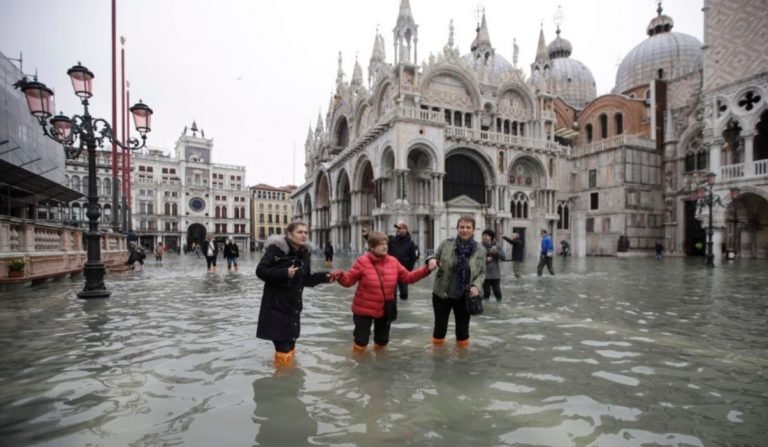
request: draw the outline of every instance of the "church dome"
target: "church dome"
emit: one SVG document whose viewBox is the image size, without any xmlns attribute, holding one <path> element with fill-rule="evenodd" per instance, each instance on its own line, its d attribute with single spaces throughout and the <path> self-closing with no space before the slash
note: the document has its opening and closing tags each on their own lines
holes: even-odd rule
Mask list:
<svg viewBox="0 0 768 447">
<path fill-rule="evenodd" d="M 551 91 L 572 106 L 579 109 L 596 98 L 596 83 L 593 75 L 588 67 L 580 61 L 570 58 L 572 51 L 572 45 L 567 39 L 561 38 L 558 26 L 557 36 L 547 47 L 552 66 L 549 78 Z"/>
<path fill-rule="evenodd" d="M 596 90 L 596 82 L 589 68 L 581 62 L 572 58 L 560 57 L 552 61 L 552 66 L 550 77 L 553 93 L 560 97 L 569 104 L 578 109 L 582 109 L 585 105 L 595 99 L 597 95 Z"/>
<path fill-rule="evenodd" d="M 694 71 L 701 67 L 703 59 L 702 43 L 696 38 L 690 35 L 671 31 L 674 23 L 671 17 L 662 14 L 659 7 L 657 17 L 651 20 L 647 28 L 648 38 L 636 46 L 624 57 L 617 71 L 614 93 L 622 93 L 639 86 L 648 84 L 655 79 L 673 79 Z"/>
<path fill-rule="evenodd" d="M 550 59 L 553 59 L 561 57 L 569 57 L 572 52 L 572 46 L 570 42 L 566 39 L 560 37 L 560 32 L 558 28 L 556 39 L 548 45 L 548 52 Z"/>
<path fill-rule="evenodd" d="M 463 60 L 478 71 L 487 71 L 492 79 L 497 78 L 504 73 L 512 69 L 513 67 L 504 57 L 498 54 L 490 54 L 487 58 L 483 57 L 475 57 L 475 53 L 469 53 L 462 56 Z"/>
</svg>

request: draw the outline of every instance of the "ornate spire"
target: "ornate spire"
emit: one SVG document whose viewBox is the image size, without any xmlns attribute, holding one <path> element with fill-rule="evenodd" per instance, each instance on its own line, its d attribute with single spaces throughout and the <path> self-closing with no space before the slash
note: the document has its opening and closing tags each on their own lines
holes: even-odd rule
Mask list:
<svg viewBox="0 0 768 447">
<path fill-rule="evenodd" d="M 369 61 L 368 72 L 368 83 L 370 88 L 373 83 L 376 73 L 378 69 L 384 62 L 384 52 L 383 39 L 379 33 L 378 25 L 377 25 L 373 48 L 371 57 Z"/>
<path fill-rule="evenodd" d="M 380 37 L 378 25 L 377 25 L 374 42 L 372 53 L 370 60 L 370 63 L 373 64 L 374 62 L 379 63 L 385 61 L 382 53 L 384 49 L 380 47 Z"/>
<path fill-rule="evenodd" d="M 536 56 L 535 62 L 543 62 L 549 60 L 548 52 L 546 42 L 544 37 L 543 28 L 543 24 L 542 24 L 538 41 Z"/>
<path fill-rule="evenodd" d="M 401 0 L 397 22 L 397 27 L 401 27 L 407 25 L 414 25 L 415 23 L 412 14 L 411 8 L 408 0 Z"/>
<path fill-rule="evenodd" d="M 381 59 L 382 63 L 386 62 L 386 53 L 385 44 L 383 36 L 379 34 L 378 36 L 378 40 L 379 50 L 381 55 Z"/>
<path fill-rule="evenodd" d="M 368 83 L 370 88 L 375 80 L 376 73 L 380 67 L 384 65 L 386 61 L 384 38 L 380 35 L 378 25 L 377 26 L 373 49 L 368 68 Z"/>
<path fill-rule="evenodd" d="M 418 59 L 417 51 L 418 33 L 418 27 L 413 18 L 410 5 L 408 0 L 401 0 L 397 23 L 393 30 L 394 40 L 395 64 L 416 62 Z"/>
<path fill-rule="evenodd" d="M 449 48 L 453 48 L 455 43 L 454 40 L 454 34 L 455 30 L 453 22 L 453 19 L 451 19 L 449 25 L 449 33 L 448 46 Z"/>
<path fill-rule="evenodd" d="M 319 109 L 318 114 L 317 123 L 315 133 L 317 135 L 321 134 L 323 131 L 323 122 L 321 112 Z"/>
<path fill-rule="evenodd" d="M 338 62 L 337 77 L 336 82 L 338 87 L 339 86 L 343 83 L 344 73 L 342 66 L 342 53 L 343 52 L 339 51 L 338 56 Z"/>
<path fill-rule="evenodd" d="M 487 24 L 486 19 L 485 11 L 483 11 L 481 23 L 478 27 L 476 37 L 472 44 L 471 49 L 472 53 L 478 50 L 482 51 L 484 49 L 494 51 L 490 41 L 489 33 Z"/>
<path fill-rule="evenodd" d="M 363 80 L 362 69 L 358 61 L 357 55 L 356 55 L 351 84 L 352 87 L 355 88 L 362 86 Z"/>
</svg>

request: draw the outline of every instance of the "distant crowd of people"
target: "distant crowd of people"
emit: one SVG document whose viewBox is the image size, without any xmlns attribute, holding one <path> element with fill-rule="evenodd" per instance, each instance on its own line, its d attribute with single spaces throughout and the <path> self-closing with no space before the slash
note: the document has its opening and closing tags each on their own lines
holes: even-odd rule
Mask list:
<svg viewBox="0 0 768 447">
<path fill-rule="evenodd" d="M 208 234 L 205 240 L 200 244 L 192 242 L 189 247 L 184 246 L 184 253 L 192 253 L 199 258 L 204 256 L 208 272 L 215 272 L 217 268 L 217 259 L 221 251 L 226 260 L 228 271 L 239 271 L 239 260 L 240 252 L 238 246 L 230 236 L 223 245 L 223 252 L 220 248 L 220 243 L 214 239 L 214 234 Z M 126 235 L 128 246 L 128 258 L 125 264 L 130 266 L 134 270 L 142 270 L 146 256 L 146 250 L 141 244 L 138 236 L 133 230 L 129 230 Z M 155 264 L 161 264 L 165 255 L 169 251 L 169 246 L 159 241 L 152 251 L 155 258 Z"/>
</svg>

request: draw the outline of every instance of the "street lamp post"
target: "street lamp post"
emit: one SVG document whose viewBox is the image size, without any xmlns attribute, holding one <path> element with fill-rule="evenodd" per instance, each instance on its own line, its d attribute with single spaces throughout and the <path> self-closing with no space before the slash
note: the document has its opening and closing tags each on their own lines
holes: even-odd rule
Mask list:
<svg viewBox="0 0 768 447">
<path fill-rule="evenodd" d="M 101 214 L 98 205 L 98 196 L 96 186 L 96 147 L 102 147 L 105 140 L 124 149 L 135 150 L 146 146 L 146 135 L 151 129 L 152 109 L 140 102 L 130 108 L 141 139 L 131 138 L 125 146 L 113 137 L 112 128 L 106 120 L 90 116 L 88 99 L 92 96 L 92 82 L 94 74 L 79 63 L 66 71 L 71 79 L 75 93 L 81 100 L 84 110 L 83 115 L 75 115 L 71 118 L 60 114 L 49 119 L 53 112 L 53 91 L 38 80 L 29 81 L 25 78 L 13 85 L 24 93 L 31 113 L 37 119 L 43 130 L 44 135 L 62 144 L 69 159 L 77 158 L 83 150 L 87 148 L 89 182 L 88 187 L 88 201 L 87 214 L 89 226 L 86 236 L 87 248 L 87 259 L 84 267 L 85 283 L 84 289 L 78 293 L 78 297 L 84 299 L 108 297 L 111 293 L 104 285 L 105 267 L 101 259 L 100 236 L 97 223 Z"/>
<path fill-rule="evenodd" d="M 723 205 L 719 196 L 713 193 L 713 188 L 717 174 L 711 173 L 706 175 L 707 192 L 704 196 L 699 198 L 699 210 L 701 211 L 704 206 L 707 206 L 709 215 L 708 218 L 708 224 L 706 248 L 706 266 L 710 267 L 714 267 L 713 238 L 713 205 Z"/>
</svg>

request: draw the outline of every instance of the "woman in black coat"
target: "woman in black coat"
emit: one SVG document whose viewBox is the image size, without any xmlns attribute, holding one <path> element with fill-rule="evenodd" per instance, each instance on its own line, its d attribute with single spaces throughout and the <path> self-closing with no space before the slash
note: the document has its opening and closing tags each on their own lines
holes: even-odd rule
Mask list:
<svg viewBox="0 0 768 447">
<path fill-rule="evenodd" d="M 265 252 L 256 269 L 257 276 L 265 282 L 257 329 L 257 337 L 272 341 L 275 347 L 275 366 L 291 366 L 295 349 L 295 343 L 300 334 L 300 314 L 302 310 L 302 294 L 305 286 L 312 287 L 318 284 L 330 282 L 331 275 L 327 272 L 312 273 L 310 269 L 310 256 L 307 225 L 300 222 L 295 222 L 288 225 L 285 236 L 277 235 L 270 237 L 265 246 Z"/>
</svg>

